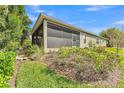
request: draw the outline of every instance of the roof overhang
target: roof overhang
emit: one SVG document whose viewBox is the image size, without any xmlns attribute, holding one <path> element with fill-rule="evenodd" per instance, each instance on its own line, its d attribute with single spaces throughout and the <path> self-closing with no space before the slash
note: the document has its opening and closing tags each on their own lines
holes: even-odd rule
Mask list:
<svg viewBox="0 0 124 93">
<path fill-rule="evenodd" d="M 32 30 L 32 35 L 34 33 L 43 22 L 43 20 L 47 20 L 47 21 L 58 25 L 63 26 L 70 29 L 80 32 L 83 32 L 93 36 L 97 37 L 107 40 L 109 39 L 101 37 L 89 32 L 83 30 L 79 28 L 73 26 L 69 24 L 63 22 L 52 17 L 48 16 L 44 14 L 40 14 Z"/>
</svg>

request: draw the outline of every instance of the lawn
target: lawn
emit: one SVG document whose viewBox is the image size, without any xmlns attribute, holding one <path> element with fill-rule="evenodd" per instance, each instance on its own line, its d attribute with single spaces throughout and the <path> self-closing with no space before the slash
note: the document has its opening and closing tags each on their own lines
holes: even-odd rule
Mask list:
<svg viewBox="0 0 124 93">
<path fill-rule="evenodd" d="M 38 63 L 39 62 L 34 62 L 30 61 L 32 62 L 26 62 L 23 64 L 22 65 L 19 72 L 17 76 L 17 80 L 16 84 L 17 86 L 15 87 L 20 88 L 70 88 L 85 87 L 94 87 L 96 86 L 85 84 L 80 84 L 76 82 L 69 80 L 64 77 L 61 76 L 57 74 L 53 71 L 47 68 L 48 67 L 44 64 Z"/>
<path fill-rule="evenodd" d="M 115 53 L 117 52 L 116 48 L 107 48 L 107 52 L 108 51 Z M 123 54 L 124 56 L 124 49 L 119 49 L 119 54 Z"/>
</svg>

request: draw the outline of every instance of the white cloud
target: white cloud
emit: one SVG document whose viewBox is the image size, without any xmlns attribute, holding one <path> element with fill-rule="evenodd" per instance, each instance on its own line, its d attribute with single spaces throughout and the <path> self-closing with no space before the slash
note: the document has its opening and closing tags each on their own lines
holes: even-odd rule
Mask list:
<svg viewBox="0 0 124 93">
<path fill-rule="evenodd" d="M 32 15 L 28 15 L 29 17 L 32 21 L 36 21 L 37 20 L 37 16 Z"/>
<path fill-rule="evenodd" d="M 117 21 L 113 24 L 118 25 L 124 25 L 124 19 L 122 20 Z"/>
<path fill-rule="evenodd" d="M 70 22 L 68 23 L 75 25 L 80 24 L 84 24 L 85 22 L 81 20 L 80 21 Z"/>
<path fill-rule="evenodd" d="M 97 34 L 97 35 L 106 28 L 100 27 L 93 27 L 95 28 L 91 28 L 88 30 L 93 32 L 91 33 Z"/>
<path fill-rule="evenodd" d="M 55 14 L 52 12 L 46 12 L 47 15 L 52 16 Z"/>
<path fill-rule="evenodd" d="M 90 6 L 84 10 L 89 11 L 99 11 L 99 10 L 111 8 L 113 6 L 109 6 L 105 5 L 107 6 L 103 5 L 97 5 L 93 6 Z"/>
<path fill-rule="evenodd" d="M 54 14 L 54 12 L 47 10 L 41 9 L 40 5 L 34 5 L 32 6 L 31 7 L 31 8 L 34 12 L 39 13 L 44 13 L 50 16 L 53 16 Z"/>
<path fill-rule="evenodd" d="M 31 6 L 30 6 L 33 11 L 39 13 L 45 13 L 46 11 L 42 9 L 41 9 L 40 5 L 33 5 Z"/>
<path fill-rule="evenodd" d="M 92 24 L 96 22 L 96 19 L 92 19 L 94 20 L 85 21 L 81 20 L 73 22 L 69 22 L 70 24 L 74 25 L 83 24 L 81 25 L 86 24 Z"/>
<path fill-rule="evenodd" d="M 36 10 L 33 12 L 41 13 L 45 13 L 47 11 L 43 10 Z"/>
<path fill-rule="evenodd" d="M 40 8 L 40 6 L 38 5 L 32 5 L 30 6 L 32 10 L 39 10 Z"/>
<path fill-rule="evenodd" d="M 92 23 L 92 24 L 96 22 L 98 20 L 94 19 L 88 22 L 85 23 L 90 24 Z"/>
<path fill-rule="evenodd" d="M 54 16 L 54 12 L 46 10 L 43 10 L 41 6 L 37 5 L 31 5 L 30 8 L 32 11 L 32 12 L 27 14 L 32 21 L 34 25 L 34 23 L 35 23 L 39 15 L 39 13 L 43 13 L 50 16 Z"/>
</svg>

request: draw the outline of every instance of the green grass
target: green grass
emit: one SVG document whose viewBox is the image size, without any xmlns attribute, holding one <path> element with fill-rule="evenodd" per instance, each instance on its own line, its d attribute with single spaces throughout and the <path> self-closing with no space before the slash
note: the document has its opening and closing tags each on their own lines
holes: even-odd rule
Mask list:
<svg viewBox="0 0 124 93">
<path fill-rule="evenodd" d="M 117 49 L 115 48 L 107 48 L 107 51 L 115 53 L 117 53 Z M 119 49 L 119 54 L 124 54 L 124 49 Z"/>
<path fill-rule="evenodd" d="M 26 62 L 23 64 L 22 65 L 19 72 L 17 76 L 17 80 L 16 84 L 17 86 L 15 87 L 22 88 L 71 88 L 86 87 L 86 88 L 89 87 L 95 87 L 95 86 L 87 84 L 80 84 L 76 82 L 69 80 L 64 77 L 61 76 L 57 74 L 53 71 L 47 68 L 47 66 L 43 64 L 36 62 Z"/>
</svg>

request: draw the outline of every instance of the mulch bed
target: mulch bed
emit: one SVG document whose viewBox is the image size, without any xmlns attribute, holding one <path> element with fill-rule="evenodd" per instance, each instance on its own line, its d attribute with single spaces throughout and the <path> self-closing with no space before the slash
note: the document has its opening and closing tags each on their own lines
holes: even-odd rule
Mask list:
<svg viewBox="0 0 124 93">
<path fill-rule="evenodd" d="M 45 64 L 47 64 L 49 68 L 54 70 L 58 73 L 68 78 L 68 79 L 75 80 L 76 77 L 75 76 L 76 72 L 77 73 L 74 68 L 73 66 L 75 62 L 73 60 L 73 56 L 71 59 L 67 59 L 63 60 L 59 59 L 57 55 L 55 54 L 57 53 L 47 53 L 49 54 L 45 54 L 41 59 L 41 62 L 45 62 Z M 106 79 L 102 80 L 94 81 L 96 80 L 88 82 L 90 84 L 95 85 L 101 87 L 99 86 L 106 87 L 116 87 L 118 84 L 120 80 L 121 76 L 121 71 L 119 66 L 117 66 L 112 72 L 108 72 L 107 77 Z M 59 62 L 59 63 L 57 62 L 58 60 Z M 64 61 L 64 65 L 63 63 Z"/>
</svg>

